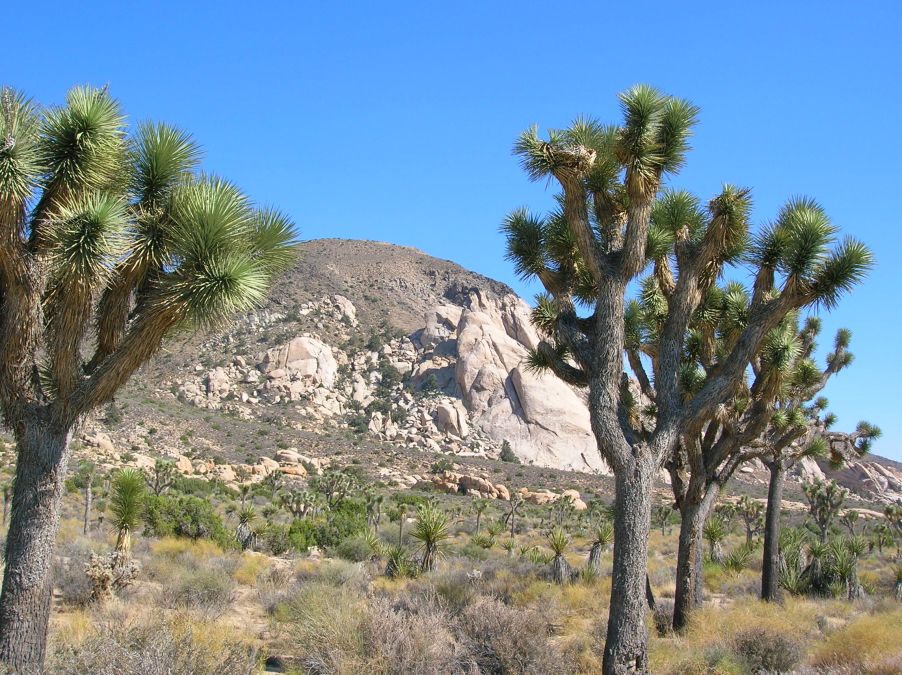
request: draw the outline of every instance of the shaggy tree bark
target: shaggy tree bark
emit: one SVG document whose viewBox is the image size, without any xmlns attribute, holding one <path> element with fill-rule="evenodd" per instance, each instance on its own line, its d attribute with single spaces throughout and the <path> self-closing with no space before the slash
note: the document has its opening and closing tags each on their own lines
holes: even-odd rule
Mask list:
<svg viewBox="0 0 902 675">
<path fill-rule="evenodd" d="M 770 473 L 769 488 L 765 519 L 764 544 L 761 589 L 761 598 L 766 601 L 774 602 L 780 599 L 780 557 L 779 546 L 782 497 L 785 475 L 785 471 L 782 461 L 778 459 L 766 463 Z"/>
<path fill-rule="evenodd" d="M 90 521 L 93 497 L 92 476 L 88 475 L 85 487 L 84 513 L 83 516 L 83 534 L 87 535 L 90 529 Z"/>
<path fill-rule="evenodd" d="M 647 590 L 647 574 L 648 534 L 650 529 L 651 493 L 657 471 L 653 457 L 637 457 L 632 473 L 622 472 L 616 476 L 615 508 L 623 517 L 615 519 L 611 600 L 604 655 L 605 673 L 648 672 L 647 640 L 648 632 L 645 620 L 648 605 Z"/>
<path fill-rule="evenodd" d="M 0 601 L 0 660 L 16 672 L 25 675 L 41 672 L 46 646 L 47 628 L 51 606 L 52 577 L 49 573 L 59 521 L 59 507 L 63 492 L 65 473 L 69 455 L 69 429 L 60 429 L 41 419 L 30 419 L 16 438 L 19 448 L 19 458 L 16 468 L 16 482 L 5 554 L 6 564 Z"/>
<path fill-rule="evenodd" d="M 673 624 L 674 630 L 680 630 L 687 626 L 692 607 L 700 603 L 702 599 L 702 565 L 703 530 L 720 491 L 720 486 L 712 483 L 704 485 L 702 479 L 690 479 L 689 489 L 681 504 L 681 519 L 677 561 Z"/>
</svg>

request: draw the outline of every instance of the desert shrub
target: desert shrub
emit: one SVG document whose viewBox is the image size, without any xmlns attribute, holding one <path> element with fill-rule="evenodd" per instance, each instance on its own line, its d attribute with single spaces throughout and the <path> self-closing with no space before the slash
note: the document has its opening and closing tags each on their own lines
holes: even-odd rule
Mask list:
<svg viewBox="0 0 902 675">
<path fill-rule="evenodd" d="M 232 575 L 239 584 L 247 586 L 255 586 L 258 577 L 269 569 L 269 561 L 265 556 L 249 553 L 244 553 L 239 560 Z"/>
<path fill-rule="evenodd" d="M 566 673 L 574 670 L 566 662 L 564 656 L 555 644 L 548 640 L 551 631 L 548 621 L 537 612 L 508 606 L 493 598 L 482 597 L 463 610 L 457 623 L 462 640 L 469 650 L 481 672 L 498 673 Z"/>
<path fill-rule="evenodd" d="M 163 587 L 160 596 L 163 605 L 175 609 L 191 609 L 210 619 L 220 617 L 233 603 L 235 596 L 235 581 L 217 568 L 202 568 L 200 569 L 187 569 Z"/>
<path fill-rule="evenodd" d="M 192 496 L 151 496 L 145 500 L 145 534 L 157 536 L 169 536 L 174 535 L 195 540 L 203 538 L 212 540 L 224 548 L 235 547 L 235 539 L 226 529 L 221 519 L 208 500 Z"/>
<path fill-rule="evenodd" d="M 296 595 L 285 603 L 285 613 L 294 649 L 298 655 L 302 672 L 324 673 L 367 672 L 365 666 L 363 633 L 366 605 L 364 601 L 345 588 L 313 582 L 301 586 Z"/>
<path fill-rule="evenodd" d="M 155 675 L 249 675 L 255 671 L 256 655 L 253 648 L 224 633 L 215 625 L 193 622 L 183 616 L 170 619 L 157 618 L 144 624 L 128 625 L 112 622 L 97 626 L 96 632 L 78 644 L 54 645 L 47 667 L 47 672 L 69 675 L 95 673 L 99 675 L 126 674 Z"/>
<path fill-rule="evenodd" d="M 804 654 L 802 645 L 793 637 L 784 633 L 762 627 L 756 627 L 743 630 L 736 634 L 733 640 L 732 649 L 751 672 L 790 672 L 800 663 Z"/>
<path fill-rule="evenodd" d="M 59 554 L 53 561 L 53 576 L 54 584 L 63 602 L 74 607 L 82 607 L 88 604 L 91 600 L 93 586 L 85 571 L 85 567 L 90 559 L 91 549 L 89 542 L 82 540 L 77 540 L 61 547 Z"/>
<path fill-rule="evenodd" d="M 353 562 L 363 562 L 368 560 L 372 557 L 373 553 L 372 547 L 366 538 L 361 535 L 355 535 L 345 539 L 336 547 L 335 554 L 342 559 Z"/>
<path fill-rule="evenodd" d="M 902 650 L 899 646 L 899 627 L 902 623 L 902 608 L 886 613 L 863 615 L 830 635 L 814 648 L 811 662 L 813 666 L 821 671 L 832 670 L 849 672 L 886 673 L 901 672 L 897 669 L 902 665 Z"/>
<path fill-rule="evenodd" d="M 484 547 L 479 545 L 475 542 L 471 541 L 460 549 L 460 553 L 464 556 L 474 561 L 486 561 L 490 555 L 488 550 Z"/>
<path fill-rule="evenodd" d="M 505 440 L 502 444 L 499 459 L 504 462 L 520 464 L 520 460 L 513 451 L 509 442 Z"/>
<path fill-rule="evenodd" d="M 674 604 L 673 600 L 661 598 L 656 601 L 653 616 L 653 621 L 657 634 L 662 637 L 665 637 L 672 633 L 672 624 L 673 620 Z"/>
</svg>

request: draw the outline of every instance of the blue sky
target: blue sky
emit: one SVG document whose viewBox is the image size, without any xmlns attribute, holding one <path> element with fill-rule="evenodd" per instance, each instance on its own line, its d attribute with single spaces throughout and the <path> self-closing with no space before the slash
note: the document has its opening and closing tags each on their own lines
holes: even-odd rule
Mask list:
<svg viewBox="0 0 902 675">
<path fill-rule="evenodd" d="M 895 2 L 692 3 L 601 2 L 309 3 L 14 3 L 5 9 L 3 80 L 47 104 L 62 102 L 66 89 L 76 83 L 108 84 L 132 119 L 162 119 L 191 130 L 206 150 L 205 167 L 238 182 L 256 201 L 280 207 L 296 220 L 303 238 L 334 237 L 374 239 L 412 246 L 507 282 L 528 298 L 538 289 L 519 283 L 505 261 L 498 226 L 507 211 L 524 204 L 540 211 L 551 203 L 551 190 L 528 182 L 509 151 L 516 136 L 526 126 L 561 127 L 581 113 L 617 122 L 616 92 L 643 81 L 699 104 L 702 112 L 687 167 L 672 182 L 708 199 L 725 181 L 753 187 L 757 225 L 772 217 L 785 198 L 803 194 L 818 198 L 841 229 L 866 241 L 877 253 L 878 266 L 864 286 L 824 320 L 825 344 L 838 326 L 851 327 L 856 362 L 826 390 L 842 429 L 868 418 L 885 431 L 874 452 L 902 460 L 902 425 L 898 409 L 902 359 L 896 343 L 901 329 L 902 236 L 894 203 L 902 190 L 902 85 L 902 4 Z"/>
</svg>

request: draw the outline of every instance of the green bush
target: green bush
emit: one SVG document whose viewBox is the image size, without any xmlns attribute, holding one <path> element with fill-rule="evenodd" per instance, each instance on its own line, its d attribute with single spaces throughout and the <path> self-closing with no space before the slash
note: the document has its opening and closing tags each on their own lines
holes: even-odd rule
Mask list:
<svg viewBox="0 0 902 675">
<path fill-rule="evenodd" d="M 338 557 L 353 562 L 363 562 L 369 560 L 373 555 L 371 547 L 366 538 L 361 535 L 355 535 L 345 539 L 336 547 L 335 553 Z"/>
<path fill-rule="evenodd" d="M 224 548 L 233 548 L 236 544 L 235 539 L 227 532 L 221 518 L 214 510 L 210 502 L 195 496 L 163 496 L 149 496 L 145 501 L 145 534 L 161 537 L 174 535 L 195 540 L 203 538 L 212 540 Z"/>
</svg>

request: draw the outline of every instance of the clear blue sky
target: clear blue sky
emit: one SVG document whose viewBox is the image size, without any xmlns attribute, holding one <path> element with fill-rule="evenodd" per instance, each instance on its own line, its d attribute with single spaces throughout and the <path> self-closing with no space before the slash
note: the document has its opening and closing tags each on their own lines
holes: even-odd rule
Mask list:
<svg viewBox="0 0 902 675">
<path fill-rule="evenodd" d="M 295 219 L 303 237 L 367 238 L 409 245 L 507 282 L 529 298 L 537 290 L 518 283 L 504 257 L 498 226 L 507 211 L 522 204 L 541 210 L 551 202 L 544 185 L 529 184 L 509 151 L 518 132 L 530 124 L 559 128 L 581 113 L 617 122 L 616 92 L 643 81 L 694 101 L 703 112 L 687 167 L 674 182 L 708 198 L 726 181 L 753 187 L 756 224 L 768 220 L 787 196 L 804 194 L 819 198 L 838 225 L 875 248 L 879 265 L 866 284 L 824 321 L 827 337 L 840 325 L 852 328 L 856 362 L 826 391 L 844 429 L 866 417 L 886 432 L 874 451 L 902 460 L 902 415 L 899 410 L 902 246 L 896 200 L 902 192 L 902 39 L 902 3 L 896 2 L 484 3 L 280 3 L 220 2 L 12 3 L 4 9 L 3 80 L 46 104 L 61 103 L 67 88 L 76 83 L 109 84 L 133 120 L 152 118 L 174 122 L 194 132 L 206 150 L 206 167 L 236 181 L 257 201 L 279 206 Z"/>
</svg>

